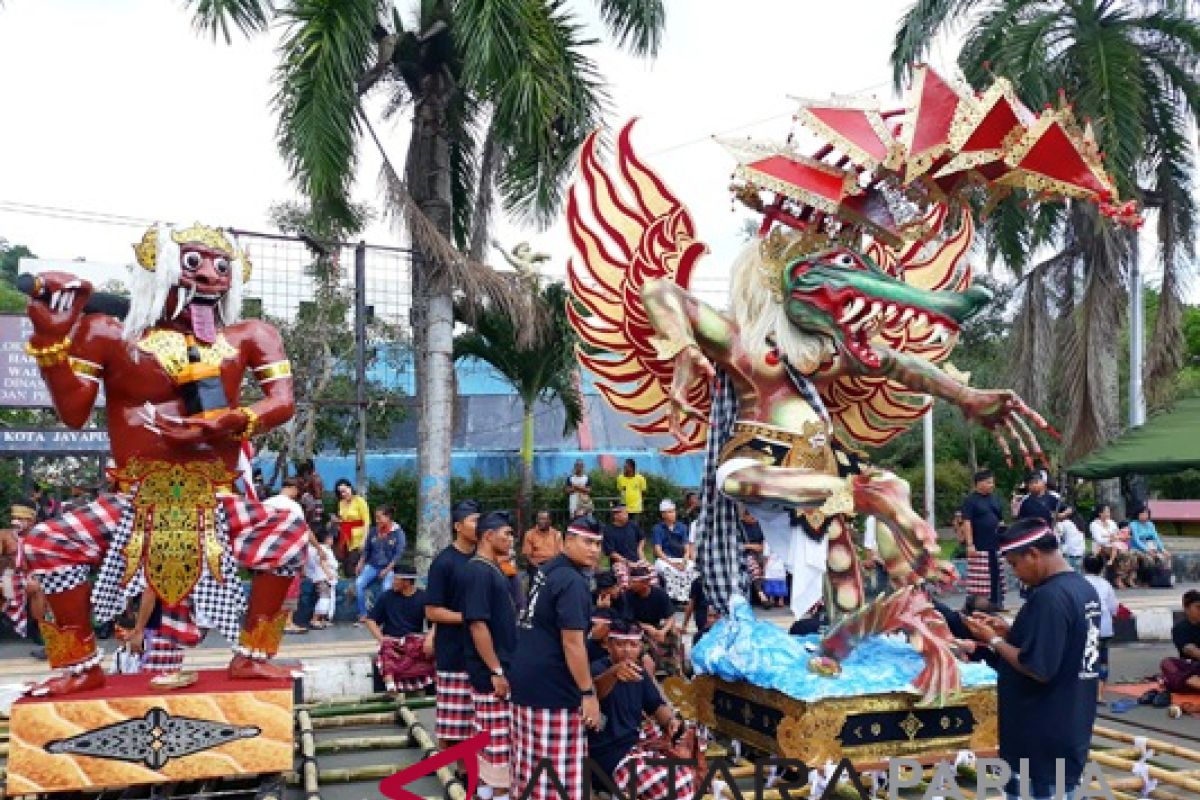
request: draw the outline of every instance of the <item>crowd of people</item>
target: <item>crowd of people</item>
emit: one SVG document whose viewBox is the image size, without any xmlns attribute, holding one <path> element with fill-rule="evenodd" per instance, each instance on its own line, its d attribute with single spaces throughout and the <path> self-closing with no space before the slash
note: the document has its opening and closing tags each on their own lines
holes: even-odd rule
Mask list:
<svg viewBox="0 0 1200 800">
<path fill-rule="evenodd" d="M 547 509 L 519 536 L 509 515 L 467 500 L 453 507 L 454 538 L 421 576 L 408 552 L 408 538 L 388 506 L 371 507 L 346 479 L 335 483 L 336 512 L 326 519 L 321 478 L 306 464 L 265 503 L 299 508 L 312 530 L 305 578 L 317 596 L 311 627 L 327 627 L 335 617 L 339 581 L 349 581 L 357 620 L 379 643 L 377 667 L 388 692 L 437 692 L 437 736 L 443 748 L 486 732 L 480 763 L 484 799 L 518 793 L 541 799 L 557 796 L 556 779 L 576 798 L 585 779 L 620 787 L 636 769 L 639 797 L 659 797 L 671 776 L 647 761 L 700 746 L 662 697 L 660 679 L 690 671 L 683 637 L 694 627 L 693 646 L 716 621 L 695 565 L 698 496 L 661 500 L 653 522 L 645 505 L 646 479 L 627 461 L 603 525 L 581 461 L 563 485 L 567 522 L 559 527 Z M 1119 588 L 1156 581 L 1171 559 L 1144 507 L 1127 523 L 1117 523 L 1104 505 L 1083 532 L 1074 510 L 1048 485 L 1045 473 L 1031 472 L 1010 505 L 999 501 L 992 473 L 982 469 L 953 523 L 967 561 L 967 604 L 961 613 L 936 603 L 971 658 L 986 658 L 999 671 L 1001 755 L 1012 762 L 1029 757 L 1037 770 L 1049 754 L 1074 759 L 1085 745 L 1097 699 L 1102 699 Z M 0 533 L 0 585 L 7 617 L 37 621 L 44 613 L 38 585 L 20 570 L 20 534 L 56 511 L 54 503 L 37 497 L 12 507 L 10 528 Z M 788 572 L 750 508 L 740 513 L 741 547 L 754 601 L 765 608 L 785 605 L 791 590 Z M 136 597 L 117 629 L 132 669 L 178 669 L 177 655 L 156 648 L 157 603 Z M 1184 595 L 1185 619 L 1172 630 L 1179 656 L 1162 661 L 1162 678 L 1167 691 L 1200 690 L 1200 591 Z M 873 551 L 873 519 L 866 519 L 862 564 L 867 588 L 889 581 Z M 1008 572 L 1015 573 L 1026 601 L 1011 623 L 1002 616 Z M 1035 718 L 1051 707 L 1070 721 L 1042 739 L 1030 736 Z M 684 798 L 694 777 L 684 769 L 674 776 Z M 585 754 L 604 769 L 599 777 L 582 774 Z M 797 624 L 819 623 L 819 613 Z"/>
<path fill-rule="evenodd" d="M 954 516 L 953 524 L 961 551 L 968 561 L 966 584 L 971 609 L 1003 611 L 1007 581 L 1002 561 L 998 555 L 998 533 L 1003 529 L 1006 519 L 1042 519 L 1055 532 L 1068 564 L 1077 571 L 1084 571 L 1085 556 L 1095 556 L 1101 563 L 1099 574 L 1117 590 L 1143 586 L 1167 587 L 1171 586 L 1171 558 L 1151 518 L 1148 504 L 1143 503 L 1131 508 L 1131 520 L 1119 523 L 1113 519 L 1111 505 L 1101 504 L 1091 522 L 1083 525 L 1075 508 L 1050 486 L 1046 471 L 1031 471 L 1024 482 L 1015 489 L 1007 510 L 997 495 L 994 476 L 990 470 L 983 469 L 973 475 L 974 488 Z"/>
</svg>

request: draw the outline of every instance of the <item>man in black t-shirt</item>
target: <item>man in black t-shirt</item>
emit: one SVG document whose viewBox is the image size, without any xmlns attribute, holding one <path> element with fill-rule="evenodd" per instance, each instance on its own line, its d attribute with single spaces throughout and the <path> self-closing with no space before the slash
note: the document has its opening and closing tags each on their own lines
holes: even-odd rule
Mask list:
<svg viewBox="0 0 1200 800">
<path fill-rule="evenodd" d="M 528 604 L 520 616 L 518 626 L 518 645 L 509 671 L 512 696 L 513 795 L 531 800 L 558 800 L 559 795 L 540 763 L 549 760 L 558 779 L 564 783 L 569 800 L 582 799 L 583 761 L 586 750 L 585 729 L 597 729 L 601 712 L 590 672 L 585 641 L 592 605 L 585 570 L 594 570 L 600 554 L 602 537 L 599 524 L 587 516 L 574 519 L 565 533 L 563 552 L 542 566 L 530 590 Z"/>
<path fill-rule="evenodd" d="M 630 615 L 639 624 L 646 636 L 647 651 L 654 661 L 656 673 L 660 675 L 677 675 L 681 673 L 683 655 L 682 638 L 674 617 L 674 605 L 665 590 L 651 584 L 652 574 L 649 568 L 639 564 L 631 570 L 629 591 L 625 595 Z"/>
<path fill-rule="evenodd" d="M 1052 529 L 1056 523 L 1061 500 L 1059 496 L 1048 491 L 1044 473 L 1038 469 L 1027 474 L 1026 483 L 1028 493 L 1022 501 L 1018 511 L 1018 518 L 1035 518 L 1042 519 Z"/>
<path fill-rule="evenodd" d="M 1003 510 L 1000 502 L 994 494 L 995 482 L 992 472 L 985 468 L 974 474 L 974 490 L 962 504 L 963 530 L 968 559 L 966 585 L 968 596 L 968 608 L 995 611 L 1003 610 L 1005 590 L 1000 558 L 997 551 L 998 534 L 1003 522 Z"/>
<path fill-rule="evenodd" d="M 997 670 L 999 753 L 1014 775 L 1005 789 L 1011 799 L 1017 796 L 1022 758 L 1027 760 L 1027 776 L 1033 799 L 1055 796 L 1059 761 L 1064 765 L 1064 792 L 1078 787 L 1085 766 L 1095 718 L 1099 663 L 1101 603 L 1095 589 L 1066 562 L 1053 529 L 1041 519 L 1022 519 L 1000 534 L 999 551 L 1020 580 L 1030 588 L 1029 596 L 1011 626 L 1001 618 L 978 613 L 964 620 L 973 636 L 993 649 L 989 663 Z"/>
<path fill-rule="evenodd" d="M 366 616 L 365 625 L 380 644 L 378 666 L 388 692 L 417 692 L 431 685 L 434 679 L 434 666 L 431 647 L 427 647 L 424 634 L 426 624 L 425 609 L 427 601 L 426 593 L 416 587 L 416 569 L 410 557 L 402 557 L 392 569 L 390 590 L 380 595 Z"/>
<path fill-rule="evenodd" d="M 473 704 L 465 657 L 465 632 L 463 623 L 459 574 L 474 554 L 477 538 L 476 526 L 480 515 L 480 505 L 472 500 L 464 500 L 456 505 L 452 512 L 455 535 L 454 541 L 439 554 L 431 564 L 428 578 L 426 616 L 434 626 L 434 648 L 437 671 L 436 735 L 443 750 L 474 735 Z"/>
<path fill-rule="evenodd" d="M 1200 590 L 1188 590 L 1183 597 L 1184 619 L 1174 625 L 1172 629 L 1172 640 L 1179 654 L 1179 658 L 1166 658 L 1161 663 L 1160 668 L 1166 688 L 1172 692 L 1200 692 Z"/>
<path fill-rule="evenodd" d="M 488 742 L 479 753 L 480 777 L 496 798 L 505 796 L 511 782 L 510 769 L 511 749 L 509 687 L 506 672 L 516 646 L 516 608 L 499 562 L 510 553 L 513 542 L 513 529 L 507 514 L 492 511 L 478 521 L 478 544 L 476 554 L 459 574 L 464 622 L 470 631 L 466 641 L 466 665 L 471 685 L 476 731 L 488 733 Z"/>
<path fill-rule="evenodd" d="M 626 588 L 628 584 L 628 571 L 631 566 L 644 560 L 642 549 L 644 544 L 644 533 L 638 525 L 631 521 L 625 502 L 615 502 L 611 510 L 611 523 L 603 528 L 603 553 L 610 559 L 610 567 L 622 588 Z"/>
<path fill-rule="evenodd" d="M 613 621 L 606 648 L 608 654 L 590 664 L 605 723 L 599 730 L 589 733 L 589 758 L 599 765 L 618 790 L 624 793 L 630 773 L 637 772 L 637 798 L 686 797 L 693 788 L 694 771 L 688 767 L 674 769 L 675 786 L 670 785 L 672 774 L 663 766 L 649 763 L 663 757 L 638 747 L 643 717 L 650 717 L 669 737 L 676 732 L 680 723 L 663 698 L 653 679 L 638 663 L 643 635 L 638 627 L 622 620 Z"/>
</svg>

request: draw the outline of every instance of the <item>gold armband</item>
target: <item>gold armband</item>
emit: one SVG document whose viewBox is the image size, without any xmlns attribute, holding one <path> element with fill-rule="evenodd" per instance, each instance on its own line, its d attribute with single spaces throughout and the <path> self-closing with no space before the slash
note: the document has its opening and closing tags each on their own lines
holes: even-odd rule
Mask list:
<svg viewBox="0 0 1200 800">
<path fill-rule="evenodd" d="M 273 381 L 292 376 L 292 367 L 289 360 L 283 360 L 254 368 L 253 371 L 256 378 L 260 384 L 264 384 Z"/>
<path fill-rule="evenodd" d="M 67 362 L 69 349 L 72 343 L 69 336 L 60 341 L 42 348 L 35 347 L 30 343 L 26 343 L 24 351 L 37 362 L 40 368 L 44 368 Z"/>
<path fill-rule="evenodd" d="M 259 423 L 259 415 L 249 407 L 241 407 L 238 409 L 246 418 L 247 422 L 246 426 L 240 436 L 243 439 L 248 439 L 255 435 L 258 431 Z"/>
<path fill-rule="evenodd" d="M 100 382 L 103 374 L 103 367 L 95 362 L 70 356 L 69 360 L 72 371 L 79 377 L 98 383 Z"/>
</svg>

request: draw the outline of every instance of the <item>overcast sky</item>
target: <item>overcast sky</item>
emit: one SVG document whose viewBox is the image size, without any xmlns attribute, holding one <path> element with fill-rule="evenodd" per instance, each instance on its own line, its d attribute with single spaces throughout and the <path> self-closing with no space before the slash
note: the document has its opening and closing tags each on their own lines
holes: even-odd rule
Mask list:
<svg viewBox="0 0 1200 800">
<path fill-rule="evenodd" d="M 271 82 L 278 32 L 226 45 L 197 35 L 180 3 L 147 0 L 8 0 L 0 11 L 0 211 L 0 235 L 45 257 L 128 263 L 131 243 L 154 218 L 269 231 L 267 209 L 274 202 L 297 198 L 276 148 Z M 826 97 L 833 93 L 867 93 L 890 99 L 888 55 L 897 21 L 911 0 L 668 0 L 668 28 L 659 58 L 652 62 L 634 59 L 603 45 L 594 54 L 609 82 L 613 103 L 610 125 L 640 116 L 634 144 L 696 215 L 700 236 L 714 248 L 696 278 L 703 290 L 720 285 L 739 242 L 743 215 L 733 212 L 727 188 L 734 161 L 708 137 L 718 134 L 784 139 L 796 104 L 787 97 Z M 495 233 L 507 246 L 526 239 L 553 256 L 552 271 L 561 273 L 571 252 L 561 224 L 541 233 L 502 221 Z M 363 146 L 355 198 L 379 207 L 377 153 Z M 407 141 L 407 119 L 380 126 L 390 157 L 402 163 Z M 131 224 L 98 224 L 50 208 L 132 217 Z M 394 245 L 404 240 L 381 223 L 366 232 L 368 242 Z M 929 59 L 938 68 L 948 67 L 954 50 L 939 46 Z M 594 20 L 591 2 L 575 2 L 582 16 Z M 396 5 L 405 13 L 412 0 L 400 0 Z M 25 204 L 27 214 L 15 212 L 13 204 Z"/>
</svg>

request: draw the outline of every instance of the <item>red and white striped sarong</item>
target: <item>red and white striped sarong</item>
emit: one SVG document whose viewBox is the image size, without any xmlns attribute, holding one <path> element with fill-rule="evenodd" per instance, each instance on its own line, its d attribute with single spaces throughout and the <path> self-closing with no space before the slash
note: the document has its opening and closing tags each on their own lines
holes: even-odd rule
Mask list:
<svg viewBox="0 0 1200 800">
<path fill-rule="evenodd" d="M 581 800 L 584 794 L 583 763 L 587 753 L 587 739 L 581 709 L 544 709 L 512 704 L 513 784 L 509 795 L 534 800 Z"/>
<path fill-rule="evenodd" d="M 968 557 L 967 571 L 964 584 L 966 593 L 970 595 L 980 596 L 986 598 L 990 596 L 991 590 L 989 567 L 989 555 L 987 551 L 978 550 Z M 1000 578 L 1003 585 L 1005 575 L 1004 571 L 1006 566 L 1004 559 L 1000 559 Z"/>
<path fill-rule="evenodd" d="M 184 658 L 184 650 L 171 640 L 156 634 L 147 638 L 148 640 L 141 663 L 141 668 L 149 672 L 164 673 L 171 673 L 178 672 L 182 669 Z"/>
<path fill-rule="evenodd" d="M 475 732 L 472 690 L 467 673 L 438 670 L 436 674 L 436 738 L 446 742 L 458 742 L 468 740 Z"/>
<path fill-rule="evenodd" d="M 671 772 L 664 764 L 652 765 L 648 762 L 662 761 L 664 757 L 662 753 L 649 752 L 636 744 L 619 763 L 613 774 L 614 784 L 624 792 L 629 783 L 631 775 L 636 775 L 636 791 L 634 796 L 639 800 L 666 800 L 669 796 L 675 800 L 692 800 L 696 788 L 695 771 L 692 767 L 675 767 L 674 772 L 674 788 L 671 782 Z"/>
<path fill-rule="evenodd" d="M 488 742 L 478 754 L 482 782 L 491 787 L 507 789 L 511 782 L 511 705 L 508 700 L 499 698 L 493 693 L 482 693 L 472 690 L 475 731 L 488 734 Z"/>
<path fill-rule="evenodd" d="M 306 559 L 308 528 L 302 516 L 286 509 L 272 508 L 233 494 L 219 493 L 215 517 L 217 537 L 222 547 L 219 576 L 210 572 L 207 559 L 202 559 L 200 578 L 190 594 L 175 606 L 164 605 L 160 634 L 182 646 L 198 645 L 201 635 L 193 615 L 198 615 L 232 642 L 237 642 L 246 602 L 237 568 L 294 576 Z M 124 611 L 128 600 L 146 586 L 141 570 L 127 583 L 121 582 L 126 572 L 125 548 L 132 534 L 135 512 L 132 495 L 115 492 L 35 526 L 24 538 L 24 551 L 30 572 L 39 576 L 46 595 L 61 593 L 85 582 L 93 565 L 101 566 L 92 593 L 93 612 L 99 621 L 108 622 Z"/>
</svg>

